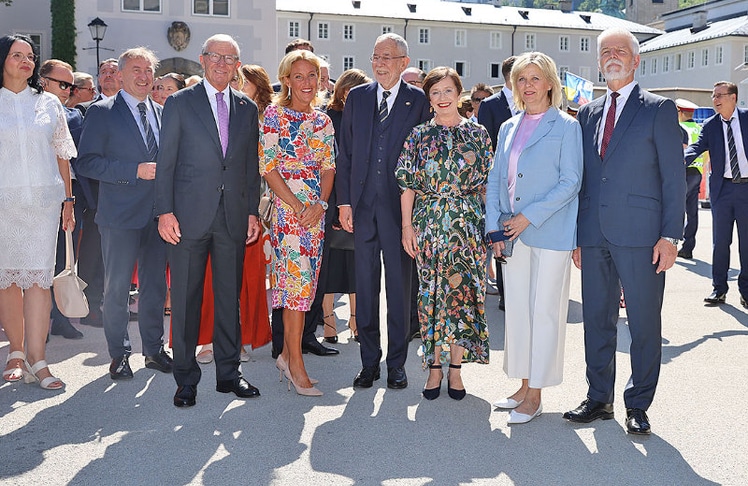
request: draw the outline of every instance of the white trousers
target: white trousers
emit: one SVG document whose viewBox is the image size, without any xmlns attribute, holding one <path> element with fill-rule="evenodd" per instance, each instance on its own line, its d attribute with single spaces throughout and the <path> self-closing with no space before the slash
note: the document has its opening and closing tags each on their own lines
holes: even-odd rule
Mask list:
<svg viewBox="0 0 748 486">
<path fill-rule="evenodd" d="M 505 289 L 505 337 L 504 370 L 510 378 L 528 379 L 530 388 L 542 388 L 560 384 L 562 380 L 571 265 L 571 251 L 560 251 L 530 247 L 516 239 L 514 244 L 513 255 L 508 258 L 503 274 Z"/>
</svg>

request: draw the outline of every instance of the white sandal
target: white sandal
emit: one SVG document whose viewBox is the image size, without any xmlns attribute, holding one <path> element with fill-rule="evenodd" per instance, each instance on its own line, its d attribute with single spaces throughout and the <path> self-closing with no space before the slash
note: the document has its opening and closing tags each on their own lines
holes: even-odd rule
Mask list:
<svg viewBox="0 0 748 486">
<path fill-rule="evenodd" d="M 49 390 L 57 390 L 62 389 L 65 385 L 60 379 L 53 376 L 50 376 L 40 380 L 37 376 L 37 373 L 48 366 L 47 362 L 45 360 L 41 360 L 29 367 L 28 362 L 26 364 L 29 369 L 25 374 L 25 383 L 31 383 L 38 382 L 41 388 Z M 55 383 L 59 383 L 59 385 L 54 385 Z"/>
<path fill-rule="evenodd" d="M 13 360 L 21 360 L 22 364 L 18 366 L 4 370 L 2 375 L 6 382 L 16 382 L 23 378 L 24 371 L 23 366 L 26 358 L 24 352 L 20 351 L 13 351 L 8 354 L 6 361 L 6 366 Z"/>
</svg>

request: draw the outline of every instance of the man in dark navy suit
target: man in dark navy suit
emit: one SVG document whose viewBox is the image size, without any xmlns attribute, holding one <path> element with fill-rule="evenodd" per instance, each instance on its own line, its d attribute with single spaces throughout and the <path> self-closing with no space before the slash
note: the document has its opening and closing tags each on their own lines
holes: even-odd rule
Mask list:
<svg viewBox="0 0 748 486">
<path fill-rule="evenodd" d="M 681 135 L 674 101 L 643 91 L 633 78 L 640 61 L 638 40 L 624 29 L 608 29 L 598 36 L 598 62 L 607 84 L 607 94 L 581 107 L 577 118 L 582 128 L 584 167 L 578 219 L 578 248 L 572 253 L 573 261 L 582 271 L 582 292 L 585 338 L 586 375 L 589 387 L 586 399 L 574 410 L 564 413 L 563 417 L 569 421 L 587 423 L 597 419 L 613 419 L 617 325 L 621 284 L 625 288 L 629 331 L 631 335 L 630 355 L 631 374 L 624 392 L 627 432 L 635 434 L 649 434 L 651 429 L 646 412 L 653 400 L 659 376 L 662 350 L 661 313 L 665 283 L 665 272 L 675 263 L 678 241 L 682 238 L 686 188 Z"/>
<path fill-rule="evenodd" d="M 734 225 L 737 225 L 740 268 L 738 283 L 741 305 L 748 309 L 748 144 L 748 110 L 737 108 L 738 87 L 731 82 L 721 81 L 714 85 L 712 97 L 714 107 L 717 113 L 705 122 L 699 137 L 695 143 L 687 147 L 685 154 L 686 166 L 705 151 L 709 151 L 711 164 L 710 191 L 711 208 L 713 219 L 713 249 L 712 278 L 713 292 L 703 300 L 708 304 L 716 305 L 725 302 L 728 289 L 727 281 L 730 259 L 730 249 Z"/>
<path fill-rule="evenodd" d="M 120 55 L 118 76 L 124 86 L 115 96 L 91 105 L 86 112 L 76 167 L 80 174 L 99 181 L 98 205 L 95 220 L 99 227 L 104 268 L 103 325 L 112 361 L 109 370 L 112 380 L 133 378 L 129 362 L 131 348 L 128 330 L 130 285 L 133 270 L 137 262 L 140 291 L 138 321 L 146 367 L 166 373 L 172 372 L 172 358 L 163 350 L 166 253 L 166 246 L 159 236 L 155 215 L 155 177 L 162 109 L 148 98 L 153 84 L 153 75 L 158 63 L 156 56 L 148 48 L 132 48 Z"/>
<path fill-rule="evenodd" d="M 404 366 L 407 355 L 407 339 L 410 317 L 410 294 L 412 261 L 401 246 L 402 225 L 411 223 L 401 221 L 400 192 L 393 174 L 404 142 L 413 127 L 427 120 L 429 116 L 429 105 L 423 91 L 402 81 L 401 76 L 409 62 L 407 42 L 400 36 L 389 32 L 377 38 L 371 58 L 375 82 L 357 87 L 350 91 L 345 105 L 340 136 L 340 150 L 337 161 L 336 191 L 341 224 L 346 231 L 353 232 L 356 252 L 356 275 L 357 315 L 362 367 L 354 381 L 354 387 L 369 388 L 380 376 L 379 364 L 382 354 L 380 343 L 379 301 L 381 269 L 380 252 L 384 257 L 387 310 L 388 347 L 386 360 L 388 371 L 387 387 L 404 389 L 408 384 Z"/>
</svg>

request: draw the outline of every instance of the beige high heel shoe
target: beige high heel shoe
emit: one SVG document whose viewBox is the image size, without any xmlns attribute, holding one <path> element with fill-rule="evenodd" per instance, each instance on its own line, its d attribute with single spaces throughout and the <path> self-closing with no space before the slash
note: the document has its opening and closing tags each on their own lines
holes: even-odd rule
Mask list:
<svg viewBox="0 0 748 486">
<path fill-rule="evenodd" d="M 288 388 L 289 392 L 292 383 L 297 394 L 304 396 L 321 396 L 324 394 L 320 390 L 313 386 L 308 388 L 304 388 L 297 385 L 294 381 L 289 372 L 287 368 L 284 372 L 284 374 L 288 381 Z M 312 381 L 310 378 L 310 382 Z"/>
<path fill-rule="evenodd" d="M 36 374 L 44 368 L 48 368 L 48 364 L 45 360 L 41 360 L 30 366 L 26 361 L 27 370 L 24 374 L 24 381 L 27 383 L 39 382 L 41 388 L 49 390 L 57 390 L 61 389 L 66 385 L 60 379 L 53 376 L 50 376 L 40 380 Z"/>
<path fill-rule="evenodd" d="M 282 355 L 278 355 L 275 365 L 279 372 L 279 381 L 282 382 L 284 373 L 286 372 L 288 367 L 287 364 L 283 358 Z M 318 384 L 319 381 L 310 377 L 309 379 L 312 384 Z"/>
</svg>

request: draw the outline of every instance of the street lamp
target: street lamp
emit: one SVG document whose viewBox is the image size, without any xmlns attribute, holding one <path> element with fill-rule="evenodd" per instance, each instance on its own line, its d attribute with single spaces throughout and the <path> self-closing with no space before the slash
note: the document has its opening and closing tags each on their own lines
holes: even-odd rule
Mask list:
<svg viewBox="0 0 748 486">
<path fill-rule="evenodd" d="M 100 48 L 99 43 L 103 40 L 106 30 L 108 26 L 103 20 L 97 17 L 87 25 L 90 31 L 92 38 L 96 43 L 96 62 L 97 70 L 100 63 Z"/>
</svg>

